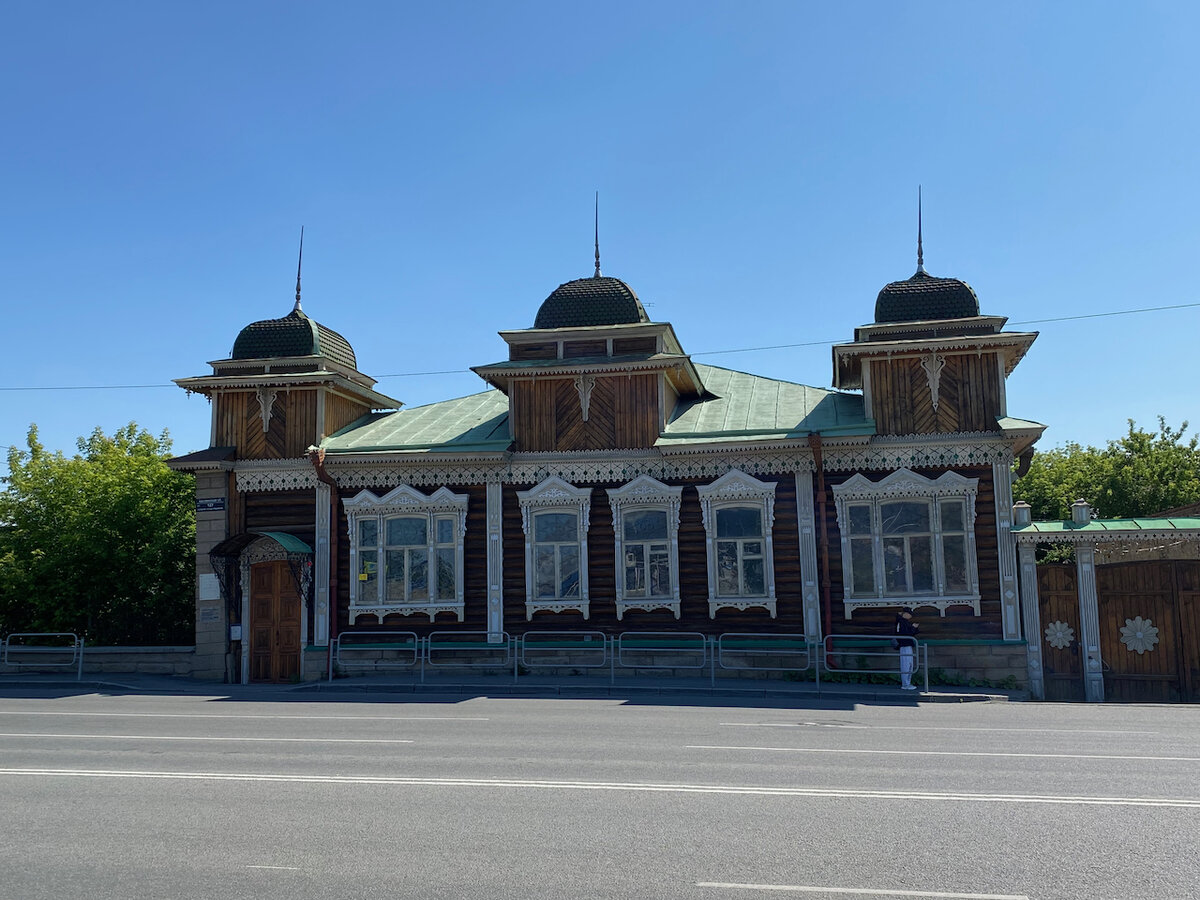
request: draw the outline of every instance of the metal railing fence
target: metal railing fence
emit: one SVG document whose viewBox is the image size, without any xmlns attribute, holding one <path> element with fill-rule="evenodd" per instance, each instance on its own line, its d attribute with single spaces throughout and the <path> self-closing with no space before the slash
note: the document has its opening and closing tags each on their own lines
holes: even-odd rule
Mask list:
<svg viewBox="0 0 1200 900">
<path fill-rule="evenodd" d="M 20 668 L 76 668 L 76 680 L 81 680 L 83 667 L 84 639 L 74 633 L 60 632 L 56 633 L 11 633 L 1 642 L 0 659 L 5 665 Z M 69 639 L 69 643 L 27 643 L 27 639 L 65 639 Z M 14 646 L 14 639 L 19 639 Z"/>
</svg>

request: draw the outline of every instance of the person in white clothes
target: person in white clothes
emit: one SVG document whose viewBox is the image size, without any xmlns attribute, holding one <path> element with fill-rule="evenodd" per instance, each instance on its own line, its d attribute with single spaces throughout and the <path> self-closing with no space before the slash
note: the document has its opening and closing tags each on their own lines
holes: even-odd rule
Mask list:
<svg viewBox="0 0 1200 900">
<path fill-rule="evenodd" d="M 897 615 L 895 622 L 895 637 L 892 645 L 900 650 L 900 664 L 901 686 L 903 690 L 916 690 L 912 682 L 912 675 L 914 667 L 914 654 L 915 640 L 919 632 L 919 626 L 913 620 L 913 609 L 909 607 L 903 607 Z"/>
</svg>

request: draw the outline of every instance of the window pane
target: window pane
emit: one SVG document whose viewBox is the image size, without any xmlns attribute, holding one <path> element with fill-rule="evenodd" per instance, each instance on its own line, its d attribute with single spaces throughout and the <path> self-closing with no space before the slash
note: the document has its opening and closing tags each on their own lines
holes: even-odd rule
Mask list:
<svg viewBox="0 0 1200 900">
<path fill-rule="evenodd" d="M 905 542 L 903 538 L 890 538 L 884 540 L 884 563 L 885 589 L 890 592 L 909 592 L 905 552 Z"/>
<path fill-rule="evenodd" d="M 576 597 L 580 595 L 579 572 L 579 548 L 574 545 L 564 545 L 559 547 L 559 597 Z"/>
<path fill-rule="evenodd" d="M 424 549 L 409 550 L 410 576 L 410 601 L 428 601 L 428 552 Z"/>
<path fill-rule="evenodd" d="M 650 510 L 648 511 L 637 511 L 626 514 L 624 518 L 624 539 L 630 541 L 640 540 L 667 539 L 667 516 L 665 511 Z"/>
<path fill-rule="evenodd" d="M 755 541 L 752 542 L 748 541 L 743 543 L 743 556 L 762 556 L 763 550 L 761 542 Z"/>
<path fill-rule="evenodd" d="M 386 545 L 391 546 L 423 546 L 427 544 L 427 520 L 423 518 L 409 518 L 393 518 L 386 520 Z"/>
<path fill-rule="evenodd" d="M 454 531 L 455 520 L 448 518 L 440 518 L 436 520 L 436 543 L 441 544 L 451 544 L 455 542 Z"/>
<path fill-rule="evenodd" d="M 718 594 L 722 596 L 738 595 L 739 591 L 739 586 L 737 564 L 737 543 L 731 541 L 717 543 L 717 568 Z"/>
<path fill-rule="evenodd" d="M 385 554 L 386 571 L 385 576 L 385 595 L 387 602 L 405 602 L 405 550 L 388 550 Z"/>
<path fill-rule="evenodd" d="M 854 596 L 869 596 L 875 594 L 875 584 L 872 553 L 872 541 L 868 539 L 852 539 L 850 543 L 852 576 L 853 583 L 852 592 Z"/>
<path fill-rule="evenodd" d="M 717 536 L 723 538 L 757 537 L 762 535 L 761 510 L 757 508 L 724 508 L 717 510 Z"/>
<path fill-rule="evenodd" d="M 881 513 L 883 530 L 883 534 L 912 533 L 930 533 L 929 525 L 930 511 L 929 504 L 924 502 L 897 502 L 881 504 Z"/>
<path fill-rule="evenodd" d="M 543 513 L 535 517 L 535 542 L 569 542 L 578 540 L 577 517 L 574 513 Z"/>
<path fill-rule="evenodd" d="M 962 501 L 943 501 L 940 506 L 941 518 L 941 527 L 943 532 L 964 532 L 964 522 L 963 505 Z"/>
<path fill-rule="evenodd" d="M 760 558 L 743 560 L 744 588 L 744 593 L 748 595 L 765 595 L 764 561 Z"/>
<path fill-rule="evenodd" d="M 536 594 L 537 598 L 552 598 L 556 596 L 555 548 L 551 546 L 536 546 L 535 550 Z"/>
<path fill-rule="evenodd" d="M 670 580 L 670 566 L 668 549 L 664 546 L 655 546 L 651 548 L 650 567 L 650 595 L 654 597 L 662 597 L 671 595 Z"/>
<path fill-rule="evenodd" d="M 913 592 L 929 592 L 934 590 L 933 573 L 932 541 L 930 537 L 914 537 L 909 539 L 909 551 L 911 563 L 911 583 Z"/>
<path fill-rule="evenodd" d="M 364 519 L 358 522 L 359 547 L 372 547 L 378 544 L 378 519 Z"/>
<path fill-rule="evenodd" d="M 849 530 L 850 534 L 860 534 L 864 535 L 871 534 L 871 510 L 869 506 L 863 505 L 858 505 L 849 507 Z"/>
<path fill-rule="evenodd" d="M 436 551 L 437 567 L 437 598 L 444 600 L 455 598 L 456 567 L 455 552 L 454 548 L 440 548 Z"/>
<path fill-rule="evenodd" d="M 943 555 L 945 570 L 945 587 L 948 592 L 966 592 L 968 588 L 966 564 L 966 557 L 965 538 L 961 536 L 944 536 L 943 541 Z"/>
<path fill-rule="evenodd" d="M 625 547 L 625 596 L 645 597 L 646 579 L 645 554 L 645 546 L 641 544 L 632 544 Z"/>
<path fill-rule="evenodd" d="M 360 551 L 358 555 L 359 567 L 359 582 L 358 599 L 360 604 L 374 604 L 377 600 L 377 580 L 378 576 L 377 551 Z"/>
</svg>

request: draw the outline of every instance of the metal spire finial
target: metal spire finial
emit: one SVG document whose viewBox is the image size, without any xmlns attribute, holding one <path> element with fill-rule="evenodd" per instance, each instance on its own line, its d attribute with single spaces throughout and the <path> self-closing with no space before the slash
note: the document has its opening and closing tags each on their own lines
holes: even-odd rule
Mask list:
<svg viewBox="0 0 1200 900">
<path fill-rule="evenodd" d="M 596 191 L 595 200 L 595 268 L 594 277 L 598 278 L 601 277 L 600 258 L 598 231 L 598 191 Z"/>
<path fill-rule="evenodd" d="M 302 226 L 300 240 L 297 274 L 295 301 L 293 312 L 302 312 L 301 301 L 301 271 L 303 244 L 304 226 Z"/>
<path fill-rule="evenodd" d="M 918 203 L 918 247 L 917 249 L 918 263 L 917 271 L 920 275 L 925 273 L 923 265 L 922 228 L 922 191 L 919 184 Z"/>
</svg>

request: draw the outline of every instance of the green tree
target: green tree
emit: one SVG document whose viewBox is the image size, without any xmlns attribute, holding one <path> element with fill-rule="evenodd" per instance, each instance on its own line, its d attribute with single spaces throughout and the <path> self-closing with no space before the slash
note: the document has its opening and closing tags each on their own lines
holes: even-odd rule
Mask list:
<svg viewBox="0 0 1200 900">
<path fill-rule="evenodd" d="M 192 642 L 195 534 L 194 495 L 190 478 L 165 466 L 171 444 L 166 432 L 157 438 L 132 423 L 109 436 L 97 428 L 87 439 L 79 438 L 77 456 L 46 452 L 33 425 L 28 431 L 27 448 L 9 450 L 7 487 L 0 495 L 0 632 L 19 631 L 66 631 L 84 634 L 89 644 L 163 644 Z"/>
<path fill-rule="evenodd" d="M 1200 437 L 1186 438 L 1188 423 L 1175 430 L 1160 416 L 1158 432 L 1150 432 L 1137 428 L 1134 420 L 1129 420 L 1127 434 L 1102 449 L 1073 443 L 1034 455 L 1028 472 L 1014 484 L 1014 498 L 1031 504 L 1035 521 L 1070 518 L 1071 504 L 1080 497 L 1094 506 L 1094 516 L 1108 518 L 1123 518 L 1153 515 L 1164 510 L 1200 501 Z"/>
</svg>

